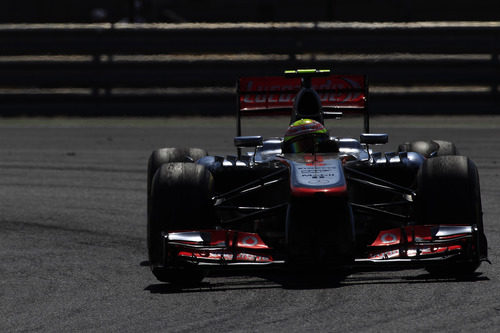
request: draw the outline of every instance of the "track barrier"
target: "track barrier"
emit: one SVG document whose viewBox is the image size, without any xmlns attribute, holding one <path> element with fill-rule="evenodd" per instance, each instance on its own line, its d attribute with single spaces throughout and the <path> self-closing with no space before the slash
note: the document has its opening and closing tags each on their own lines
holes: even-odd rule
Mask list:
<svg viewBox="0 0 500 333">
<path fill-rule="evenodd" d="M 499 105 L 500 65 L 500 22 L 468 22 L 363 23 L 359 22 L 207 23 L 153 24 L 108 23 L 98 24 L 0 24 L 0 115 L 168 115 L 191 114 L 222 115 L 234 114 L 236 106 L 235 82 L 239 76 L 266 75 L 279 75 L 283 70 L 293 68 L 327 68 L 339 73 L 367 74 L 370 85 L 370 109 L 372 113 L 399 114 L 423 113 L 458 114 L 497 113 Z"/>
</svg>

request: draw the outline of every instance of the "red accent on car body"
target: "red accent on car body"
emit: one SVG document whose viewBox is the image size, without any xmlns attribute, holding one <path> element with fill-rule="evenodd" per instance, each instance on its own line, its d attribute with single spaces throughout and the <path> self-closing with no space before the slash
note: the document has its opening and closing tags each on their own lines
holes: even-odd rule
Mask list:
<svg viewBox="0 0 500 333">
<path fill-rule="evenodd" d="M 291 191 L 292 195 L 298 197 L 313 196 L 319 194 L 319 193 L 328 196 L 347 196 L 347 185 L 342 185 L 344 186 L 325 188 L 315 188 L 295 187 L 291 186 Z"/>
<path fill-rule="evenodd" d="M 324 157 L 320 155 L 312 154 L 305 154 L 304 157 L 304 161 L 305 161 L 307 166 L 323 166 L 325 165 L 324 161 Z"/>
<path fill-rule="evenodd" d="M 270 249 L 257 233 L 253 233 L 228 230 L 200 230 L 198 231 L 186 230 L 184 231 L 172 231 L 171 234 L 178 234 L 194 232 L 201 234 L 209 234 L 210 242 L 203 242 L 202 245 L 210 246 L 233 247 L 243 248 L 247 249 L 264 250 Z M 183 243 L 187 245 L 201 245 L 201 243 L 187 240 L 176 240 L 177 243 Z"/>
<path fill-rule="evenodd" d="M 451 253 L 463 250 L 464 241 L 463 237 L 470 235 L 462 233 L 444 236 L 432 236 L 434 228 L 439 228 L 439 225 L 419 225 L 415 226 L 408 226 L 401 228 L 397 228 L 381 231 L 376 239 L 371 245 L 372 249 L 367 259 L 379 260 L 399 258 L 410 258 L 433 255 L 444 253 Z M 434 242 L 436 240 L 440 240 L 440 243 Z"/>
<path fill-rule="evenodd" d="M 195 231 L 188 230 L 184 231 L 176 231 L 168 234 L 176 236 L 175 243 L 171 243 L 175 251 L 169 251 L 169 255 L 174 256 L 188 260 L 200 260 L 217 262 L 226 261 L 234 263 L 273 263 L 274 259 L 270 252 L 271 248 L 265 244 L 259 235 L 255 233 L 241 232 L 230 230 L 205 230 Z M 187 237 L 192 237 L 194 232 L 200 235 L 200 241 L 197 242 L 189 241 Z M 184 232 L 187 236 L 184 241 L 182 238 Z"/>
<path fill-rule="evenodd" d="M 178 252 L 177 256 L 187 258 L 198 258 L 207 260 L 221 261 L 246 262 L 269 263 L 273 262 L 272 256 L 264 254 L 245 253 L 240 251 L 220 250 L 193 250 L 187 249 Z"/>
</svg>

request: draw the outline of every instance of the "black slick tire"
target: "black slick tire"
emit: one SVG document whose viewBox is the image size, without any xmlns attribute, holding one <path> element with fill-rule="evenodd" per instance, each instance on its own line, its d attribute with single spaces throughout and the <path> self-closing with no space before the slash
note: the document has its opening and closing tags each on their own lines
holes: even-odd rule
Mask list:
<svg viewBox="0 0 500 333">
<path fill-rule="evenodd" d="M 177 230 L 197 230 L 212 227 L 215 223 L 215 215 L 212 200 L 213 179 L 211 173 L 202 165 L 191 163 L 183 163 L 177 162 L 163 164 L 155 173 L 152 180 L 150 203 L 148 218 L 148 254 L 153 273 L 159 281 L 166 282 L 188 284 L 200 282 L 203 277 L 203 272 L 194 266 L 176 265 L 169 267 L 164 267 L 162 233 Z"/>
<path fill-rule="evenodd" d="M 147 178 L 147 186 L 148 202 L 151 189 L 151 185 L 152 179 L 157 170 L 161 165 L 166 163 L 181 162 L 185 162 L 187 163 L 194 162 L 208 155 L 205 150 L 198 148 L 162 148 L 153 151 L 150 156 L 148 161 Z"/>
<path fill-rule="evenodd" d="M 451 142 L 440 140 L 431 140 L 429 141 L 416 141 L 403 143 L 398 146 L 398 152 L 415 152 L 420 154 L 427 158 L 432 157 L 439 156 L 458 155 L 458 151 L 455 144 Z"/>
<path fill-rule="evenodd" d="M 430 272 L 436 274 L 447 274 L 456 275 L 473 273 L 480 266 L 480 257 L 487 257 L 487 245 L 483 225 L 479 178 L 477 167 L 470 159 L 464 156 L 442 156 L 425 160 L 418 173 L 417 178 L 417 223 L 422 225 L 427 224 L 453 224 L 474 225 L 478 228 L 479 246 L 477 258 L 472 258 L 468 261 L 426 268 Z"/>
</svg>

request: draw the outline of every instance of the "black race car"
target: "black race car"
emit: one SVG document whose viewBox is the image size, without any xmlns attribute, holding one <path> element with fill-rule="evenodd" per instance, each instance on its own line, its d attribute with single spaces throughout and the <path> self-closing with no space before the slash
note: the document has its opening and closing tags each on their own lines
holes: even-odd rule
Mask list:
<svg viewBox="0 0 500 333">
<path fill-rule="evenodd" d="M 454 143 L 443 141 L 419 141 L 400 144 L 397 152 L 385 153 L 373 152 L 370 146 L 387 143 L 387 134 L 371 134 L 367 104 L 368 90 L 366 77 L 358 75 L 332 75 L 328 70 L 296 70 L 285 72 L 285 76 L 240 78 L 238 84 L 237 134 L 234 140 L 237 152 L 235 156 L 210 156 L 201 148 L 164 148 L 153 151 L 148 162 L 147 194 L 148 200 L 148 247 L 150 267 L 157 280 L 174 283 L 197 283 L 211 269 L 256 269 L 280 266 L 293 271 L 318 272 L 339 272 L 345 269 L 370 269 L 374 267 L 425 268 L 432 274 L 460 275 L 473 273 L 487 257 L 487 241 L 484 233 L 478 172 L 474 163 L 467 157 L 459 155 Z M 284 137 L 264 139 L 260 136 L 241 136 L 241 117 L 250 114 L 272 115 L 290 113 L 290 126 Z M 362 112 L 364 116 L 364 132 L 359 139 L 331 137 L 324 125 L 325 118 L 340 118 L 343 112 Z"/>
</svg>

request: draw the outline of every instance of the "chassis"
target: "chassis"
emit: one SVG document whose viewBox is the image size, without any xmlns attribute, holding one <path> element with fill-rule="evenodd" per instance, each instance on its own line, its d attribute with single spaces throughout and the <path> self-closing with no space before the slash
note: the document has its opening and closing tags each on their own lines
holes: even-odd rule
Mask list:
<svg viewBox="0 0 500 333">
<path fill-rule="evenodd" d="M 387 134 L 369 134 L 368 89 L 365 76 L 331 75 L 329 71 L 299 70 L 286 72 L 285 77 L 241 78 L 238 83 L 237 135 L 234 140 L 238 153 L 234 156 L 209 156 L 204 150 L 195 148 L 164 148 L 153 151 L 148 163 L 148 250 L 151 269 L 158 280 L 173 283 L 198 283 L 208 270 L 239 268 L 254 269 L 279 266 L 310 271 L 346 268 L 370 269 L 374 267 L 423 268 L 434 274 L 460 275 L 473 273 L 487 257 L 487 243 L 483 227 L 478 173 L 475 165 L 468 157 L 458 155 L 455 144 L 444 141 L 420 141 L 400 144 L 396 152 L 385 153 L 373 152 L 369 146 L 388 142 Z M 338 144 L 338 151 L 306 154 L 283 154 L 281 148 L 282 138 L 268 138 L 241 135 L 241 115 L 291 113 L 291 121 L 302 118 L 310 118 L 323 122 L 325 118 L 340 118 L 342 111 L 360 111 L 364 113 L 364 132 L 359 139 L 331 137 Z"/>
</svg>

